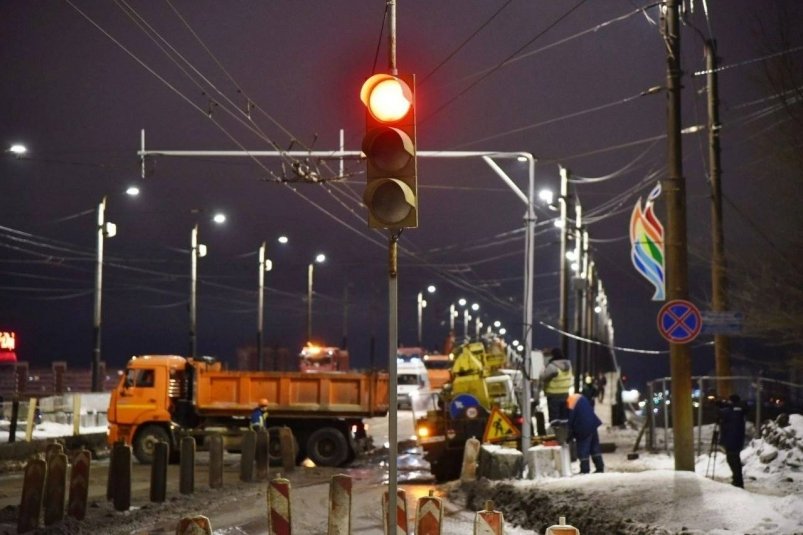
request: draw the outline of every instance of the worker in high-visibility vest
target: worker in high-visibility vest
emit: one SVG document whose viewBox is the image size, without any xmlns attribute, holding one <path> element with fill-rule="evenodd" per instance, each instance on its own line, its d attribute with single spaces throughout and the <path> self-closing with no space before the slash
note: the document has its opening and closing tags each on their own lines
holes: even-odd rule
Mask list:
<svg viewBox="0 0 803 535">
<path fill-rule="evenodd" d="M 547 400 L 547 404 L 549 421 L 562 420 L 568 420 L 568 409 L 565 403 L 574 381 L 571 362 L 565 357 L 559 348 L 548 348 L 543 350 L 544 358 L 550 359 L 540 375 L 540 381 Z"/>
<path fill-rule="evenodd" d="M 252 411 L 250 419 L 250 429 L 257 431 L 266 427 L 266 419 L 268 415 L 268 401 L 265 397 L 259 400 L 259 405 Z"/>
</svg>

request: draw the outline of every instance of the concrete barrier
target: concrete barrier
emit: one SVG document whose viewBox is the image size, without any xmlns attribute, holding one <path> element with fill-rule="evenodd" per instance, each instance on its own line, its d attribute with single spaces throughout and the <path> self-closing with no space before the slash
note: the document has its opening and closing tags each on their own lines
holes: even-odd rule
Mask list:
<svg viewBox="0 0 803 535">
<path fill-rule="evenodd" d="M 569 446 L 565 444 L 557 446 L 545 446 L 541 445 L 532 447 L 527 450 L 526 459 L 528 479 L 532 479 L 548 477 L 569 477 L 571 474 L 571 466 Z"/>
<path fill-rule="evenodd" d="M 517 478 L 522 471 L 523 465 L 523 454 L 519 450 L 512 448 L 508 448 L 496 445 L 484 444 L 480 449 L 478 475 L 493 480 L 497 480 Z"/>
</svg>

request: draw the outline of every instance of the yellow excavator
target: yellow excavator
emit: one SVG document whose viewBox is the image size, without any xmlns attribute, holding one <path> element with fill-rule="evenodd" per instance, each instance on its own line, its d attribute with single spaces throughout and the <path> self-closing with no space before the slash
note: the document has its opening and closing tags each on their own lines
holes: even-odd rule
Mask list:
<svg viewBox="0 0 803 535">
<path fill-rule="evenodd" d="M 482 439 L 488 420 L 494 409 L 501 411 L 520 429 L 522 419 L 514 384 L 515 370 L 505 370 L 506 356 L 503 342 L 497 339 L 470 343 L 454 348 L 451 381 L 444 386 L 427 414 L 416 421 L 416 431 L 419 443 L 423 448 L 426 460 L 430 462 L 432 472 L 437 481 L 446 481 L 459 477 L 466 440 L 472 437 Z"/>
</svg>

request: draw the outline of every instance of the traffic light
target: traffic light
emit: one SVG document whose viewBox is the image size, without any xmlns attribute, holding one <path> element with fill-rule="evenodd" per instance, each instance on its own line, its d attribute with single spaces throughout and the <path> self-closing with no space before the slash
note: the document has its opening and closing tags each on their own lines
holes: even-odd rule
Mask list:
<svg viewBox="0 0 803 535">
<path fill-rule="evenodd" d="M 368 222 L 370 228 L 416 228 L 418 223 L 416 139 L 414 75 L 400 75 L 376 74 L 367 79 L 361 88 L 361 99 L 366 107 L 366 132 L 361 148 L 367 159 L 367 182 L 363 197 L 369 212 Z"/>
</svg>

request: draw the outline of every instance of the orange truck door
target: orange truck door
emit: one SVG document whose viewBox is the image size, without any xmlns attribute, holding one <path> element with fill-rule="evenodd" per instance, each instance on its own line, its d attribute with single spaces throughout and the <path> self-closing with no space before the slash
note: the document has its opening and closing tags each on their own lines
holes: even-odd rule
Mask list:
<svg viewBox="0 0 803 535">
<path fill-rule="evenodd" d="M 153 368 L 130 368 L 126 370 L 126 376 L 124 382 L 117 388 L 120 388 L 117 404 L 117 422 L 123 424 L 132 424 L 153 419 L 153 415 L 164 410 L 165 388 L 166 382 L 165 369 L 160 367 Z"/>
</svg>

